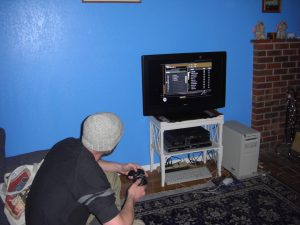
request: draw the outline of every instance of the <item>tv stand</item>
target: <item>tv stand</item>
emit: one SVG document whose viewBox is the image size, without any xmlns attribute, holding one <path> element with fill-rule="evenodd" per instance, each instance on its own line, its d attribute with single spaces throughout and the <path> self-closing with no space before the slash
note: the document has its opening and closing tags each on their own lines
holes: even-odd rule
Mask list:
<svg viewBox="0 0 300 225">
<path fill-rule="evenodd" d="M 213 154 L 215 159 L 217 163 L 217 172 L 218 176 L 221 176 L 221 167 L 223 152 L 222 140 L 224 117 L 222 114 L 220 114 L 212 118 L 202 118 L 186 120 L 177 122 L 163 121 L 155 117 L 149 117 L 150 133 L 150 171 L 154 170 L 153 169 L 154 161 L 154 151 L 158 154 L 160 160 L 161 172 L 161 186 L 164 187 L 165 185 L 165 164 L 167 159 L 172 156 L 190 154 L 188 153 L 203 152 L 203 162 L 206 163 L 207 151 L 213 150 L 217 154 Z M 199 148 L 188 149 L 180 151 L 170 152 L 166 151 L 164 147 L 164 131 L 169 130 L 180 129 L 193 127 L 201 126 L 210 132 L 210 139 L 213 145 Z"/>
<path fill-rule="evenodd" d="M 158 116 L 155 118 L 162 122 L 179 122 L 189 120 L 201 119 L 212 118 L 216 117 L 220 115 L 221 115 L 218 111 L 214 110 L 206 110 L 196 114 L 182 115 L 168 115 Z"/>
</svg>

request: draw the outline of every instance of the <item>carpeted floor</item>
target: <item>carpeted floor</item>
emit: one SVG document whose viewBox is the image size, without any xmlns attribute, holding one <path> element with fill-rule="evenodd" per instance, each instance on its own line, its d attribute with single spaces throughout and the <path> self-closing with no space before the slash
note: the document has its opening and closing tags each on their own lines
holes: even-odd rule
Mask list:
<svg viewBox="0 0 300 225">
<path fill-rule="evenodd" d="M 270 225 L 300 225 L 300 194 L 290 188 L 269 175 L 261 176 L 245 179 L 241 181 L 236 180 L 231 186 L 226 186 L 218 184 L 214 186 L 188 189 L 184 189 L 179 191 L 161 193 L 158 195 L 149 196 L 136 205 L 136 217 L 143 220 L 146 225 L 211 225 Z"/>
</svg>

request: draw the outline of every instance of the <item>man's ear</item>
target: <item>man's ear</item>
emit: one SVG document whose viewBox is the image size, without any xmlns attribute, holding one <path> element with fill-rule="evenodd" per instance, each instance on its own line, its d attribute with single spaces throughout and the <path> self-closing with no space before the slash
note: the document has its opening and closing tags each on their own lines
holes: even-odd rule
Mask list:
<svg viewBox="0 0 300 225">
<path fill-rule="evenodd" d="M 118 145 L 117 143 L 116 146 L 110 151 L 108 151 L 104 152 L 103 156 L 107 156 L 113 153 Z"/>
<path fill-rule="evenodd" d="M 103 156 L 107 156 L 111 154 L 113 154 L 111 153 L 115 150 L 114 149 L 110 151 L 105 151 L 101 153 L 103 153 L 101 157 Z"/>
</svg>

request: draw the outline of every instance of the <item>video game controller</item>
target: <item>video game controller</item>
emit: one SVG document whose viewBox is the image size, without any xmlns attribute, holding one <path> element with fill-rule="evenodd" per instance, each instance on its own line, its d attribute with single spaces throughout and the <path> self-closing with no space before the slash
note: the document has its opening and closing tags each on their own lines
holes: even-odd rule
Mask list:
<svg viewBox="0 0 300 225">
<path fill-rule="evenodd" d="M 130 171 L 129 172 L 127 176 L 130 180 L 132 176 L 133 183 L 134 182 L 139 179 L 141 179 L 141 181 L 139 185 L 140 186 L 146 185 L 147 183 L 147 181 L 144 170 L 141 169 L 137 169 L 137 171 L 132 170 Z"/>
</svg>

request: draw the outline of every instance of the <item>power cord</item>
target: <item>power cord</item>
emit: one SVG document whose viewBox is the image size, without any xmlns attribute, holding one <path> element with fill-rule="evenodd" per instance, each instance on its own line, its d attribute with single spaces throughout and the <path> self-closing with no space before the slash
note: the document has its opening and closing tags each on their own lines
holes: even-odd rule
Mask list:
<svg viewBox="0 0 300 225">
<path fill-rule="evenodd" d="M 199 152 L 199 154 L 196 158 L 195 155 L 195 153 L 191 153 L 193 154 L 189 153 L 188 155 L 188 159 L 190 163 L 190 164 L 194 164 L 197 165 L 201 162 L 197 160 L 202 156 L 203 156 L 203 152 Z"/>
<path fill-rule="evenodd" d="M 175 163 L 178 165 L 179 165 L 183 162 L 181 158 L 174 156 L 172 156 L 168 158 L 167 159 L 165 163 L 165 167 L 173 167 L 174 166 L 173 159 L 178 159 L 179 161 Z"/>
</svg>

